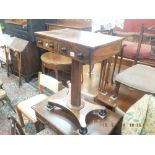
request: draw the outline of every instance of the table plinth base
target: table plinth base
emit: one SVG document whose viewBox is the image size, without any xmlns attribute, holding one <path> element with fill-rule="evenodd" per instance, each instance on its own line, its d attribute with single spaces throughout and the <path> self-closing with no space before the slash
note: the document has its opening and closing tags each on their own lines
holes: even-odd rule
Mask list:
<svg viewBox="0 0 155 155">
<path fill-rule="evenodd" d="M 67 103 L 67 101 L 59 99 L 52 99 L 54 100 L 49 100 L 48 102 L 48 106 L 49 110 L 53 111 L 57 109 L 58 108 L 60 108 L 68 112 L 76 119 L 78 124 L 79 124 L 79 134 L 87 134 L 87 129 L 86 118 L 89 113 L 92 112 L 99 116 L 99 117 L 103 119 L 104 117 L 105 119 L 106 115 L 105 107 L 100 105 L 93 104 L 82 99 L 81 104 L 82 102 L 82 106 L 78 107 L 73 107 L 70 103 Z M 71 107 L 69 106 L 71 105 Z"/>
<path fill-rule="evenodd" d="M 81 110 L 83 107 L 84 109 L 85 103 L 82 99 L 81 101 L 81 105 L 79 106 L 73 106 L 70 101 L 69 103 L 68 101 L 67 105 L 69 109 L 76 110 Z"/>
</svg>

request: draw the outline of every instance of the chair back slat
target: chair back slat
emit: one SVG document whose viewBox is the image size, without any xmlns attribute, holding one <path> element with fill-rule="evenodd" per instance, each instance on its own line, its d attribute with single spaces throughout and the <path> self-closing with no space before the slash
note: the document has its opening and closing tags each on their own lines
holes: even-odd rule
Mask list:
<svg viewBox="0 0 155 155">
<path fill-rule="evenodd" d="M 59 88 L 60 82 L 54 78 L 44 74 L 40 73 L 39 74 L 39 85 L 47 88 L 55 93 L 59 91 Z"/>
<path fill-rule="evenodd" d="M 135 65 L 139 59 L 140 52 L 142 43 L 143 43 L 144 37 L 145 32 L 154 32 L 155 35 L 155 27 L 155 26 L 147 27 L 144 26 L 144 24 L 142 24 L 140 34 L 138 45 L 136 54 L 134 62 Z M 155 46 L 155 36 L 153 38 L 152 35 L 150 40 L 151 50 L 155 49 L 152 47 Z"/>
</svg>

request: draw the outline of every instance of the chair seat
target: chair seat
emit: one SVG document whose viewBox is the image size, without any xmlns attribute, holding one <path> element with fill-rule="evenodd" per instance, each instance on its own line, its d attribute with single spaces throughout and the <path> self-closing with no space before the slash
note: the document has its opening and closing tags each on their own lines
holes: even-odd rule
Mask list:
<svg viewBox="0 0 155 155">
<path fill-rule="evenodd" d="M 46 128 L 37 133 L 37 135 L 55 135 L 56 133 L 52 130 L 47 127 Z"/>
<path fill-rule="evenodd" d="M 135 65 L 123 71 L 116 76 L 116 81 L 117 81 L 125 85 L 133 88 L 139 90 L 152 93 L 155 93 L 155 68 L 149 66 L 138 64 L 136 65 Z"/>
<path fill-rule="evenodd" d="M 0 99 L 4 99 L 2 98 L 6 97 L 6 92 L 2 89 L 0 89 Z"/>
<path fill-rule="evenodd" d="M 36 117 L 35 112 L 31 107 L 40 102 L 46 99 L 47 97 L 47 96 L 43 94 L 38 94 L 40 95 L 37 95 L 21 102 L 18 104 L 17 103 L 17 108 L 27 117 L 34 123 L 37 121 Z"/>
<path fill-rule="evenodd" d="M 69 58 L 65 56 L 59 55 L 51 52 L 48 52 L 44 53 L 41 57 L 42 62 L 43 62 L 47 64 L 62 65 L 70 65 L 72 62 L 71 58 Z"/>
</svg>

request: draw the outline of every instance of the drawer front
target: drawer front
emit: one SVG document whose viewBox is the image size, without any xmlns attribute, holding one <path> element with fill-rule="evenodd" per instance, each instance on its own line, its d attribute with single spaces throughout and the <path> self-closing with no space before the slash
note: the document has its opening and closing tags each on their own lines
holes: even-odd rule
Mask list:
<svg viewBox="0 0 155 155">
<path fill-rule="evenodd" d="M 90 57 L 90 51 L 91 53 L 90 49 L 79 45 L 77 45 L 70 43 L 62 41 L 48 39 L 48 38 L 37 37 L 36 42 L 38 47 L 49 51 L 53 51 L 58 53 L 62 55 L 71 57 L 71 58 L 85 63 L 89 61 Z"/>
<path fill-rule="evenodd" d="M 73 58 L 71 59 L 74 59 L 85 62 L 89 60 L 88 59 L 90 55 L 89 56 L 90 52 L 89 49 L 86 48 L 81 46 L 67 43 L 61 42 L 59 42 L 59 52 L 60 54 L 65 55 L 71 57 Z"/>
<path fill-rule="evenodd" d="M 38 47 L 49 51 L 55 51 L 56 53 L 57 49 L 57 42 L 53 41 L 54 40 L 45 39 L 37 37 L 36 42 Z"/>
</svg>

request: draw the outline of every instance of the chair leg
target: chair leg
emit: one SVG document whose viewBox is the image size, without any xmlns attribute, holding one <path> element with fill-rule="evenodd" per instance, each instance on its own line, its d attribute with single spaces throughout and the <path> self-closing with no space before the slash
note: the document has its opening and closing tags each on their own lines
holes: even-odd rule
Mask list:
<svg viewBox="0 0 155 155">
<path fill-rule="evenodd" d="M 115 55 L 114 65 L 112 74 L 111 83 L 112 85 L 114 82 L 113 83 L 114 79 L 113 81 L 115 71 L 118 58 L 118 55 Z"/>
<path fill-rule="evenodd" d="M 91 80 L 91 73 L 94 67 L 94 63 L 93 65 L 89 65 L 89 77 Z"/>
<path fill-rule="evenodd" d="M 118 98 L 119 91 L 120 85 L 121 83 L 116 81 L 115 92 L 115 93 L 114 97 L 117 98 Z"/>
<path fill-rule="evenodd" d="M 22 127 L 26 126 L 24 124 L 24 122 L 23 117 L 21 112 L 18 108 L 17 106 L 16 109 L 19 119 L 21 126 Z"/>
<path fill-rule="evenodd" d="M 58 80 L 58 70 L 54 70 L 55 72 L 56 79 Z"/>
<path fill-rule="evenodd" d="M 120 85 L 121 83 L 116 81 L 116 83 L 114 91 L 115 91 L 114 95 L 110 96 L 110 99 L 115 100 L 118 98 L 119 91 Z"/>
<path fill-rule="evenodd" d="M 16 113 L 16 112 L 13 106 L 12 105 L 10 100 L 8 96 L 6 96 L 5 99 L 8 104 L 12 110 Z"/>
<path fill-rule="evenodd" d="M 108 83 L 109 76 L 111 64 L 111 60 L 109 59 L 107 62 L 107 69 L 106 73 L 105 82 L 103 87 L 103 91 L 106 92 L 106 87 Z"/>
<path fill-rule="evenodd" d="M 42 65 L 42 73 L 45 74 L 45 68 L 43 64 Z"/>
</svg>

